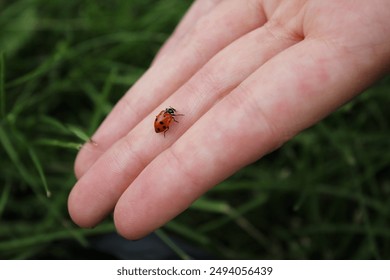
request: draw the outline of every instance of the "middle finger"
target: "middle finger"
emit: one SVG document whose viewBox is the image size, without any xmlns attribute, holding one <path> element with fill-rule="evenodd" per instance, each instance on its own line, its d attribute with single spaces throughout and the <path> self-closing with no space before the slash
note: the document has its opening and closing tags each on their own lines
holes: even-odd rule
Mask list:
<svg viewBox="0 0 390 280">
<path fill-rule="evenodd" d="M 156 156 L 167 148 L 208 110 L 217 102 L 269 59 L 281 51 L 301 40 L 302 39 L 279 30 L 279 36 L 275 36 L 275 30 L 270 31 L 269 27 L 265 26 L 249 33 L 233 43 L 220 52 L 211 60 L 182 87 L 167 99 L 163 105 L 150 114 L 131 131 L 110 148 L 107 152 L 103 154 L 84 176 L 77 182 L 69 198 L 69 210 L 74 221 L 83 226 L 93 226 L 106 216 L 114 207 L 119 198 L 124 191 L 138 175 Z M 179 118 L 179 124 L 174 124 L 165 137 L 155 134 L 152 127 L 155 116 L 159 111 L 169 106 L 173 106 L 186 116 Z"/>
<path fill-rule="evenodd" d="M 218 4 L 210 12 L 199 19 L 183 38 L 176 42 L 175 51 L 171 51 L 162 56 L 153 65 L 122 98 L 116 105 L 91 138 L 100 145 L 94 146 L 87 143 L 79 153 L 75 165 L 76 175 L 79 179 L 99 157 L 104 152 L 119 139 L 123 137 L 159 104 L 177 90 L 213 56 L 222 49 L 236 39 L 262 25 L 265 21 L 265 15 L 258 9 L 252 8 L 260 1 L 254 0 L 237 1 L 233 0 L 225 0 Z"/>
</svg>

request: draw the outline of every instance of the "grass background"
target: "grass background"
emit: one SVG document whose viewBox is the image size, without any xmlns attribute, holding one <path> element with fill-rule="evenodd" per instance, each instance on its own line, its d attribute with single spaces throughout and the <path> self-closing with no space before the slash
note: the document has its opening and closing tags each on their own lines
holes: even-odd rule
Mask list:
<svg viewBox="0 0 390 280">
<path fill-rule="evenodd" d="M 115 103 L 148 67 L 155 53 L 166 39 L 191 3 L 189 0 L 137 0 L 127 1 L 83 0 L 75 1 L 14 0 L 0 2 L 0 259 L 57 258 L 61 259 L 86 258 L 107 258 L 90 252 L 89 237 L 114 231 L 112 220 L 108 219 L 95 229 L 81 229 L 72 224 L 68 216 L 66 206 L 67 195 L 74 183 L 73 162 L 78 148 L 96 128 Z M 217 258 L 294 259 L 390 259 L 390 202 L 390 145 L 389 136 L 390 104 L 389 100 L 390 78 L 384 78 L 357 98 L 320 123 L 302 133 L 276 152 L 245 168 L 213 189 L 182 214 L 158 232 L 158 236 L 182 258 L 189 257 L 184 249 L 171 242 L 171 236 L 177 237 L 209 252 Z"/>
</svg>

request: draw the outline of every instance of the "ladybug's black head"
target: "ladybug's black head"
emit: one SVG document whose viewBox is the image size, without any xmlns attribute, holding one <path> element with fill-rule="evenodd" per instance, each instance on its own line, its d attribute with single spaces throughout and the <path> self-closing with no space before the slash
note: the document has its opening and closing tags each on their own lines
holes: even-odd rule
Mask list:
<svg viewBox="0 0 390 280">
<path fill-rule="evenodd" d="M 165 112 L 169 114 L 174 115 L 176 111 L 174 108 L 170 107 L 168 108 L 166 108 Z"/>
</svg>

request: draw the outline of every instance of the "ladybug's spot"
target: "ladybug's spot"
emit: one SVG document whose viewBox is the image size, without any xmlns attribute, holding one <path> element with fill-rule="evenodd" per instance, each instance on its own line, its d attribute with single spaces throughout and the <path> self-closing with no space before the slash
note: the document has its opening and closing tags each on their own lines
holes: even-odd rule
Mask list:
<svg viewBox="0 0 390 280">
<path fill-rule="evenodd" d="M 164 122 L 162 121 L 159 122 L 161 123 L 159 124 L 164 125 Z"/>
<path fill-rule="evenodd" d="M 163 129 L 165 130 L 167 128 L 164 124 Z"/>
<path fill-rule="evenodd" d="M 160 128 L 156 128 L 157 131 L 160 132 Z"/>
</svg>

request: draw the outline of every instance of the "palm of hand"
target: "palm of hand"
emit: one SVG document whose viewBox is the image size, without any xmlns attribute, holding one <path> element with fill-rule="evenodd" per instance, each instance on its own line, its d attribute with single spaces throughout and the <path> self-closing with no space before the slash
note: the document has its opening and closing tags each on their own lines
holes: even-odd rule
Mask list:
<svg viewBox="0 0 390 280">
<path fill-rule="evenodd" d="M 114 209 L 115 224 L 119 232 L 127 238 L 138 238 L 159 227 L 185 209 L 197 198 L 216 184 L 237 170 L 276 148 L 302 130 L 316 122 L 353 97 L 381 75 L 389 65 L 390 47 L 386 41 L 390 34 L 390 2 L 383 0 L 367 1 L 266 1 L 254 0 L 242 1 L 198 0 L 162 49 L 150 69 L 126 94 L 116 106 L 92 138 L 98 145 L 86 144 L 79 154 L 74 168 L 79 179 L 69 197 L 69 211 L 73 220 L 81 226 L 89 227 L 95 225 Z M 186 115 L 174 124 L 165 137 L 154 133 L 153 121 L 157 113 L 171 105 Z"/>
</svg>

